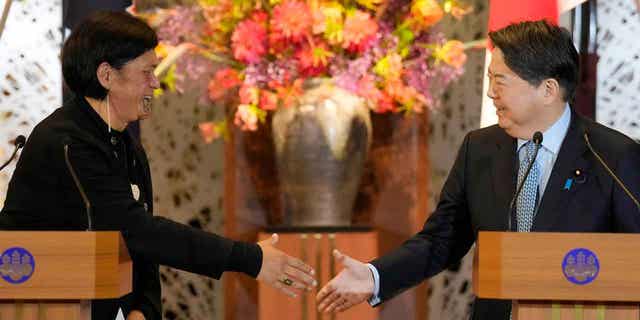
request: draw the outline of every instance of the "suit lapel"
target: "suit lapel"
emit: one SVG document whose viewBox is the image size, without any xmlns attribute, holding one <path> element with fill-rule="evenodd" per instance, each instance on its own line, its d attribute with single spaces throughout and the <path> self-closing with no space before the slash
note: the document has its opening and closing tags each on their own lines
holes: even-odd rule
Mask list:
<svg viewBox="0 0 640 320">
<path fill-rule="evenodd" d="M 582 136 L 583 130 L 583 120 L 572 109 L 572 119 L 566 136 L 563 141 L 543 195 L 539 208 L 533 222 L 532 231 L 553 231 L 553 224 L 558 215 L 567 210 L 567 206 L 578 187 L 575 183 L 569 189 L 565 188 L 567 180 L 574 178 L 574 173 L 576 169 L 586 170 L 589 162 L 585 158 L 585 152 L 588 150 Z"/>
<path fill-rule="evenodd" d="M 495 161 L 493 161 L 492 175 L 493 179 L 493 186 L 496 204 L 495 209 L 504 216 L 502 229 L 507 231 L 509 223 L 508 215 L 509 204 L 515 191 L 516 183 L 515 175 L 516 151 L 516 139 L 509 136 L 501 130 L 500 136 L 497 140 L 496 145 Z M 516 225 L 512 218 L 512 227 Z"/>
</svg>

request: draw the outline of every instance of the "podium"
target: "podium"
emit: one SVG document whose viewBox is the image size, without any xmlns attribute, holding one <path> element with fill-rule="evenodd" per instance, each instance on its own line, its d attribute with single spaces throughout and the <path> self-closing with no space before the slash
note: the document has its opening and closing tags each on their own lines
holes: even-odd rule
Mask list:
<svg viewBox="0 0 640 320">
<path fill-rule="evenodd" d="M 478 236 L 473 273 L 473 285 L 476 296 L 480 298 L 514 300 L 512 312 L 513 320 L 543 319 L 558 320 L 572 319 L 597 320 L 639 319 L 640 285 L 640 234 L 582 233 L 554 233 L 480 232 Z"/>
<path fill-rule="evenodd" d="M 291 231 L 277 230 L 280 238 L 276 248 L 301 259 L 314 268 L 317 273 L 318 287 L 306 294 L 294 299 L 267 285 L 258 284 L 258 320 L 373 320 L 379 318 L 379 310 L 364 303 L 338 314 L 324 314 L 318 312 L 315 297 L 318 292 L 325 284 L 342 270 L 342 266 L 334 259 L 331 253 L 334 249 L 338 249 L 342 252 L 362 261 L 367 261 L 377 256 L 378 234 L 374 231 L 332 231 L 328 230 L 304 231 Z M 271 232 L 262 232 L 258 235 L 261 241 L 270 237 Z"/>
<path fill-rule="evenodd" d="M 117 298 L 131 292 L 132 280 L 132 263 L 124 241 L 119 232 L 113 231 L 96 232 L 76 231 L 0 231 L 0 312 L 0 320 L 38 320 L 42 319 L 53 320 L 63 319 L 68 320 L 89 320 L 91 316 L 90 300 Z"/>
</svg>

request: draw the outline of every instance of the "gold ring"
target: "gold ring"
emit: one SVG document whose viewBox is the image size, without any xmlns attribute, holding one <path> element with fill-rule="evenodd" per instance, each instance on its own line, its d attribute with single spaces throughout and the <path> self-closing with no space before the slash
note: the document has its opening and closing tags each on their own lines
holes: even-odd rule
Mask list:
<svg viewBox="0 0 640 320">
<path fill-rule="evenodd" d="M 291 286 L 293 283 L 293 281 L 292 280 L 288 278 L 283 278 L 285 279 L 280 280 L 280 282 L 287 286 Z"/>
</svg>

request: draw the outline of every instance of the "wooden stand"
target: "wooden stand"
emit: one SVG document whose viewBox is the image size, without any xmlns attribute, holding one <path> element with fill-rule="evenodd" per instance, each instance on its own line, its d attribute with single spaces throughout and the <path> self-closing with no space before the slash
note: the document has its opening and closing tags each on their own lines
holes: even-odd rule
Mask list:
<svg viewBox="0 0 640 320">
<path fill-rule="evenodd" d="M 479 232 L 477 248 L 474 264 L 474 291 L 479 298 L 514 300 L 513 320 L 544 319 L 562 320 L 569 319 L 604 319 L 608 320 L 627 319 L 640 319 L 640 310 L 637 304 L 640 300 L 640 271 L 640 234 L 569 233 L 551 233 Z M 563 262 L 568 252 L 578 248 L 588 249 L 596 255 L 599 263 L 599 271 L 592 282 L 580 285 L 567 280 L 563 271 Z"/>
<path fill-rule="evenodd" d="M 131 292 L 132 278 L 132 263 L 123 239 L 118 232 L 72 232 L 44 231 L 40 232 L 10 231 L 1 231 L 0 236 L 0 253 L 10 248 L 19 247 L 25 249 L 33 256 L 34 268 L 32 275 L 25 281 L 16 285 L 0 278 L 0 320 L 38 320 L 42 319 L 53 320 L 87 320 L 91 318 L 90 300 L 116 298 Z M 0 268 L 8 262 L 4 256 Z"/>
<path fill-rule="evenodd" d="M 377 255 L 377 232 L 347 232 L 287 233 L 279 232 L 280 240 L 276 246 L 287 253 L 300 258 L 315 269 L 317 273 L 318 287 L 307 294 L 295 299 L 291 298 L 271 287 L 260 283 L 258 289 L 258 320 L 276 320 L 370 320 L 379 319 L 378 308 L 374 309 L 365 303 L 339 314 L 320 314 L 317 310 L 315 297 L 321 287 L 342 270 L 342 266 L 335 262 L 331 253 L 335 248 L 354 258 L 364 261 L 368 261 Z M 260 239 L 267 239 L 271 233 L 260 233 Z"/>
</svg>

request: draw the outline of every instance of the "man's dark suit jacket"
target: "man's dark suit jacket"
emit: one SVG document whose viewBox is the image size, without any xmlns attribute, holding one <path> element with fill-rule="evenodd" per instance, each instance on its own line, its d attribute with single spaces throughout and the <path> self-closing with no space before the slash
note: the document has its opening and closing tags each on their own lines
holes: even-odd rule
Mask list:
<svg viewBox="0 0 640 320">
<path fill-rule="evenodd" d="M 6 201 L 0 217 L 0 229 L 45 230 L 87 230 L 87 218 L 81 197 L 65 164 L 63 144 L 70 141 L 69 152 L 70 159 L 92 205 L 93 225 L 95 230 L 117 230 L 122 232 L 133 261 L 133 292 L 121 299 L 107 300 L 95 300 L 92 304 L 92 319 L 114 319 L 119 305 L 127 313 L 133 309 L 140 309 L 148 320 L 161 319 L 161 302 L 158 263 L 218 279 L 225 270 L 243 271 L 255 277 L 261 268 L 262 254 L 258 246 L 239 243 L 159 217 L 152 216 L 153 193 L 150 172 L 146 155 L 141 145 L 126 131 L 120 134 L 109 134 L 106 124 L 84 99 L 74 97 L 35 127 L 26 144 L 9 185 Z M 139 185 L 140 198 L 135 200 L 131 184 Z M 124 139 L 127 143 L 121 144 L 118 139 Z"/>
<path fill-rule="evenodd" d="M 471 132 L 466 136 L 444 186 L 436 209 L 426 222 L 422 230 L 397 249 L 371 262 L 380 273 L 380 298 L 384 301 L 436 274 L 462 258 L 474 243 L 479 231 L 506 231 L 508 227 L 508 208 L 515 189 L 518 166 L 516 150 L 517 140 L 509 136 L 498 125 Z M 636 197 L 640 197 L 640 146 L 622 134 L 578 115 L 572 109 L 572 117 L 569 129 L 560 149 L 533 223 L 532 232 L 616 232 L 631 233 L 640 232 L 640 211 L 607 173 L 587 147 L 582 134 L 587 131 L 592 145 Z M 476 299 L 473 308 L 472 319 L 494 320 L 509 319 L 511 301 Z M 568 178 L 574 178 L 573 186 L 568 190 L 563 189 Z M 580 170 L 584 179 L 575 179 L 576 168 Z"/>
</svg>

